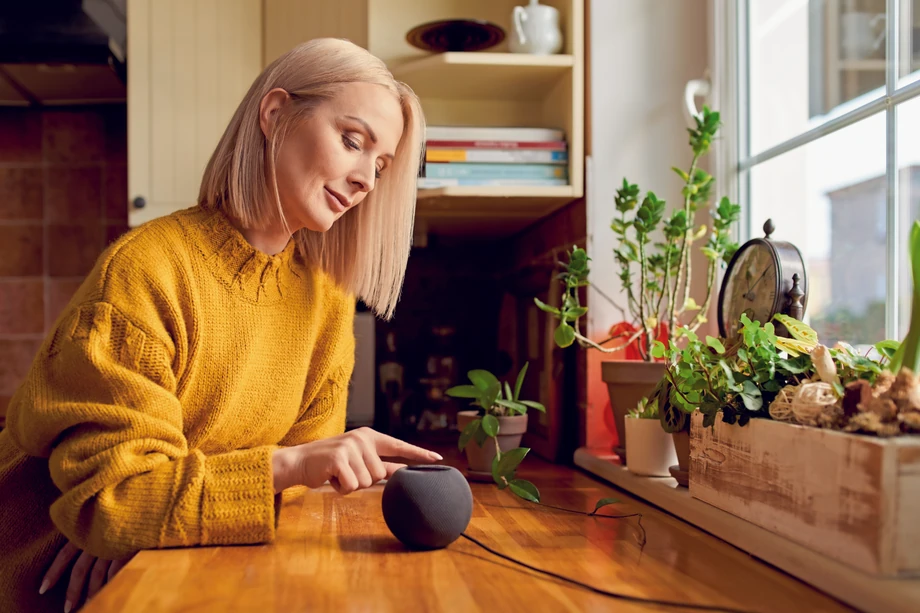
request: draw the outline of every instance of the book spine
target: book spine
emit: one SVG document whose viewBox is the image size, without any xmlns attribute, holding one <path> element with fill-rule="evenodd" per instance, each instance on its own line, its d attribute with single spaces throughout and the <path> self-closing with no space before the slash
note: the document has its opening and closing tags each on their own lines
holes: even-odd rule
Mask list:
<svg viewBox="0 0 920 613">
<path fill-rule="evenodd" d="M 500 140 L 523 141 L 541 141 L 564 140 L 564 130 L 544 128 L 500 127 L 473 127 L 451 126 L 428 126 L 427 131 L 427 138 L 433 140 Z"/>
<path fill-rule="evenodd" d="M 426 175 L 433 178 L 515 179 L 543 179 L 548 178 L 567 179 L 567 166 L 540 164 L 475 164 L 459 163 L 436 163 L 426 165 Z"/>
<path fill-rule="evenodd" d="M 461 186 L 488 186 L 495 187 L 499 186 L 522 187 L 535 187 L 566 186 L 570 183 L 565 179 L 476 179 L 454 178 L 434 178 L 427 177 L 418 179 L 418 189 L 431 189 L 440 187 Z"/>
<path fill-rule="evenodd" d="M 429 148 L 426 152 L 426 162 L 460 162 L 483 163 L 534 163 L 565 164 L 569 158 L 566 151 L 539 150 L 510 150 L 480 149 L 433 149 Z"/>
<path fill-rule="evenodd" d="M 428 148 L 480 149 L 531 149 L 565 151 L 567 148 L 566 142 L 562 140 L 536 141 L 492 140 L 441 140 L 431 139 L 425 143 Z"/>
</svg>

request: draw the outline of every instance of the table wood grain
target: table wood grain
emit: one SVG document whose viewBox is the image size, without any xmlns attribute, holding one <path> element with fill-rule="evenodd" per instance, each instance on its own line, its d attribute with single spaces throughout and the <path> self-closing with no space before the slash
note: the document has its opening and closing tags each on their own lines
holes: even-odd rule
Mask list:
<svg viewBox="0 0 920 613">
<path fill-rule="evenodd" d="M 462 537 L 445 549 L 431 552 L 409 552 L 389 533 L 379 508 L 383 485 L 342 497 L 328 486 L 313 490 L 296 488 L 285 491 L 276 541 L 270 545 L 196 548 L 140 552 L 83 610 L 87 613 L 144 612 L 307 611 L 423 611 L 430 612 L 523 611 L 616 611 L 621 613 L 681 610 L 674 608 L 622 602 L 534 573 L 490 554 Z M 641 513 L 646 539 L 643 545 L 638 518 L 616 519 L 584 516 L 536 506 L 490 484 L 473 483 L 474 511 L 467 533 L 499 551 L 533 565 L 574 578 L 609 591 L 664 600 L 734 607 L 753 612 L 835 612 L 852 610 L 825 595 L 676 518 L 647 505 L 575 469 L 549 464 L 528 456 L 518 474 L 537 483 L 545 503 L 590 511 L 600 497 L 617 497 L 622 501 L 601 511 L 610 514 Z M 462 468 L 462 460 L 453 455 L 446 460 Z"/>
</svg>

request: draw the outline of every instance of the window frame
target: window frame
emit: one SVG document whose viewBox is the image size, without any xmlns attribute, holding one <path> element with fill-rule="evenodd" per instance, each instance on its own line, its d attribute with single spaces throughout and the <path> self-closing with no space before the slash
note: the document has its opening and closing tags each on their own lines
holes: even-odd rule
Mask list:
<svg viewBox="0 0 920 613">
<path fill-rule="evenodd" d="M 712 105 L 722 113 L 723 137 L 716 149 L 716 168 L 720 176 L 728 177 L 725 194 L 742 206 L 742 215 L 737 236 L 738 241 L 746 241 L 755 235 L 751 213 L 750 171 L 758 165 L 817 140 L 875 114 L 884 112 L 886 116 L 886 261 L 885 332 L 887 338 L 900 338 L 901 323 L 906 323 L 910 313 L 899 313 L 901 291 L 900 268 L 907 265 L 906 245 L 901 234 L 903 224 L 911 221 L 902 219 L 898 177 L 897 134 L 898 114 L 901 104 L 920 95 L 920 70 L 899 79 L 901 62 L 901 20 L 910 8 L 909 0 L 886 0 L 886 83 L 884 95 L 825 122 L 754 155 L 750 151 L 750 108 L 748 102 L 750 87 L 748 71 L 748 13 L 751 0 L 709 0 L 710 24 L 710 64 L 712 68 Z"/>
</svg>

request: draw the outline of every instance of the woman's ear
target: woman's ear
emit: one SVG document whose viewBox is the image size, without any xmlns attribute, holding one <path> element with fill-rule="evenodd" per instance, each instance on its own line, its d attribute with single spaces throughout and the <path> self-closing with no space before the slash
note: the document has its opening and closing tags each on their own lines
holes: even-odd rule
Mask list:
<svg viewBox="0 0 920 613">
<path fill-rule="evenodd" d="M 283 106 L 290 98 L 289 93 L 281 88 L 274 88 L 265 95 L 260 102 L 259 119 L 261 129 L 266 139 L 269 139 L 275 121 L 278 113 Z"/>
</svg>

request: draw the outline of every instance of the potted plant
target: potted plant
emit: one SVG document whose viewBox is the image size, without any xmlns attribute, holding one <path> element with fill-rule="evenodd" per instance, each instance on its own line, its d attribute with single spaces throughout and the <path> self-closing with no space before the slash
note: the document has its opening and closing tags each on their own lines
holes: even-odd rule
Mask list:
<svg viewBox="0 0 920 613">
<path fill-rule="evenodd" d="M 649 395 L 664 375 L 665 366 L 651 352 L 652 343 L 657 339 L 667 347 L 673 347 L 679 327 L 695 331 L 706 322 L 720 265 L 729 261 L 738 245 L 730 239 L 730 226 L 739 219 L 740 207 L 724 197 L 712 211 L 712 229 L 696 222 L 699 210 L 709 207 L 714 177 L 697 166 L 707 153 L 720 125 L 719 113 L 705 108 L 695 119 L 696 127 L 688 129 L 692 158 L 688 171 L 672 168 L 683 182 L 683 202 L 665 219 L 666 203 L 650 191 L 640 200 L 640 189 L 625 178 L 614 199 L 617 214 L 610 226 L 620 243 L 614 253 L 628 308 L 617 307 L 629 320 L 615 325 L 609 339 L 596 343 L 581 334 L 578 319 L 588 311 L 580 302 L 579 289 L 588 285 L 589 259 L 585 251 L 576 247 L 569 253 L 569 261 L 561 263 L 563 271 L 558 277 L 564 288 L 562 304 L 557 307 L 534 299 L 538 307 L 560 319 L 553 338 L 559 347 L 575 344 L 608 353 L 625 350 L 627 361 L 604 362 L 601 375 L 608 386 L 620 446 L 616 449 L 623 459 L 627 435 L 624 424 L 625 413 L 637 406 L 640 399 Z M 708 235 L 708 241 L 698 249 L 708 259 L 705 293 L 699 302 L 691 294 L 692 275 L 691 250 Z M 621 341 L 616 347 L 603 347 L 610 341 Z M 629 361 L 630 352 L 639 359 Z"/>
<path fill-rule="evenodd" d="M 782 315 L 774 317 L 793 338 L 777 337 L 771 321 L 764 324 L 744 317 L 737 341 L 689 339 L 689 352 L 676 356 L 662 345 L 654 345 L 652 352 L 674 360 L 668 371 L 672 404 L 692 410 L 690 496 L 875 577 L 893 578 L 917 575 L 918 562 L 915 556 L 920 540 L 912 514 L 892 502 L 907 500 L 915 490 L 920 428 L 920 239 L 920 222 L 913 222 L 910 238 L 910 260 L 914 286 L 910 325 L 903 341 L 882 340 L 870 351 L 859 351 L 841 341 L 830 347 L 821 344 L 816 332 L 801 322 Z M 841 501 L 858 500 L 858 511 Z"/>
<path fill-rule="evenodd" d="M 672 387 L 671 379 L 665 375 L 658 383 L 649 397 L 649 402 L 655 402 L 658 408 L 659 421 L 663 431 L 672 437 L 677 463 L 669 467 L 670 474 L 677 481 L 680 486 L 689 487 L 690 426 L 690 412 L 686 412 L 672 404 L 670 398 Z"/>
<path fill-rule="evenodd" d="M 808 378 L 815 371 L 809 354 L 817 345 L 817 335 L 809 326 L 786 315 L 778 314 L 773 316 L 792 333 L 793 338 L 778 337 L 771 322 L 762 325 L 741 314 L 742 332 L 729 343 L 727 339 L 708 336 L 702 339 L 689 328 L 680 327 L 677 334 L 687 340 L 683 347 L 668 347 L 656 341 L 651 350 L 653 355 L 666 360 L 666 380 L 657 387 L 650 400 L 657 400 L 663 411 L 660 422 L 666 431 L 673 433 L 686 429 L 687 420 L 678 414 L 690 415 L 697 410 L 704 414 L 704 425 L 711 426 L 719 415 L 725 423 L 744 425 L 753 417 L 765 417 L 770 403 L 785 386 Z"/>
<path fill-rule="evenodd" d="M 539 502 L 539 493 L 534 485 L 526 480 L 516 479 L 514 475 L 519 464 L 529 452 L 529 448 L 521 448 L 520 444 L 528 422 L 527 410 L 531 408 L 545 413 L 545 407 L 539 402 L 521 399 L 520 394 L 529 364 L 525 363 L 518 375 L 513 389 L 507 381 L 501 382 L 489 371 L 480 369 L 468 371 L 468 376 L 472 384 L 451 387 L 445 393 L 452 397 L 470 399 L 477 409 L 457 412 L 457 422 L 461 432 L 458 444 L 459 449 L 465 452 L 468 464 L 467 477 L 474 480 L 493 480 L 501 489 L 508 487 L 518 496 L 535 502 Z"/>
<path fill-rule="evenodd" d="M 677 455 L 677 466 L 671 468 L 671 473 L 681 485 L 687 486 L 690 452 L 690 416 L 696 411 L 703 412 L 706 425 L 713 424 L 719 414 L 724 422 L 744 424 L 753 417 L 767 416 L 767 406 L 783 387 L 809 376 L 811 364 L 808 352 L 816 346 L 816 333 L 805 324 L 785 315 L 776 315 L 776 319 L 785 325 L 796 336 L 792 339 L 776 336 L 772 323 L 761 324 L 742 315 L 742 332 L 733 341 L 709 336 L 701 338 L 688 327 L 678 327 L 677 336 L 685 340 L 682 347 L 655 342 L 651 350 L 652 356 L 666 360 L 665 378 L 654 389 L 648 401 L 658 405 L 661 427 L 672 435 Z"/>
<path fill-rule="evenodd" d="M 783 314 L 773 316 L 791 334 L 792 338 L 777 336 L 772 322 L 762 324 L 742 314 L 740 334 L 731 340 L 706 336 L 703 340 L 690 330 L 682 328 L 677 331 L 687 341 L 682 348 L 668 348 L 657 341 L 652 348 L 653 355 L 666 359 L 666 377 L 649 398 L 658 403 L 662 428 L 674 436 L 679 466 L 670 472 L 680 481 L 685 481 L 689 467 L 690 416 L 697 411 L 703 414 L 702 425 L 711 427 L 719 417 L 725 423 L 744 426 L 753 418 L 772 418 L 776 400 L 791 400 L 790 392 L 802 384 L 809 385 L 815 380 L 827 379 L 827 385 L 834 388 L 834 394 L 842 398 L 844 389 L 836 373 L 843 373 L 845 382 L 864 378 L 871 381 L 881 368 L 877 362 L 863 356 L 843 343 L 830 350 L 820 345 L 815 331 L 802 322 Z M 891 350 L 891 340 L 876 346 L 880 353 Z"/>
<path fill-rule="evenodd" d="M 525 363 L 518 375 L 513 390 L 507 382 L 502 383 L 491 373 L 485 370 L 474 370 L 467 373 L 472 385 L 461 385 L 450 388 L 445 393 L 456 398 L 469 398 L 478 409 L 458 412 L 458 424 L 462 429 L 457 447 L 465 451 L 470 468 L 467 475 L 471 478 L 485 477 L 494 481 L 501 490 L 507 488 L 520 498 L 536 503 L 541 503 L 539 490 L 533 483 L 515 477 L 517 468 L 529 452 L 529 448 L 518 447 L 526 427 L 527 412 L 528 407 L 545 413 L 545 407 L 539 402 L 520 399 L 520 393 L 529 363 Z M 594 516 L 602 508 L 620 501 L 615 498 L 604 498 L 597 501 L 593 511 L 589 513 L 577 510 L 571 512 Z"/>
<path fill-rule="evenodd" d="M 637 475 L 655 477 L 667 477 L 671 466 L 676 462 L 675 451 L 670 435 L 661 428 L 659 418 L 658 399 L 642 399 L 636 408 L 629 411 L 625 418 L 627 457 L 626 463 L 627 469 Z"/>
</svg>

